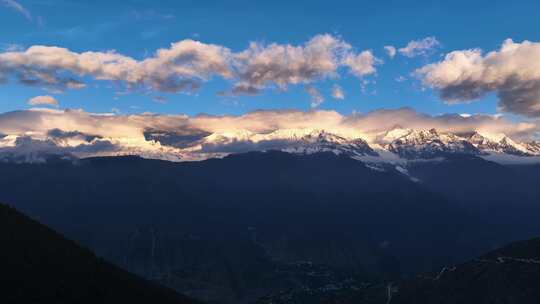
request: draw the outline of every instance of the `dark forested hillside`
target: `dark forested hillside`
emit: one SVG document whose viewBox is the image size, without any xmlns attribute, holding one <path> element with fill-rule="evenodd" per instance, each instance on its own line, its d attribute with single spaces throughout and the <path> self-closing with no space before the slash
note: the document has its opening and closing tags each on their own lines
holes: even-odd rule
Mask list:
<svg viewBox="0 0 540 304">
<path fill-rule="evenodd" d="M 66 239 L 61 235 L 7 206 L 0 204 L 0 303 L 67 303 L 194 303 L 196 302 L 178 294 L 171 290 L 146 281 L 96 257 L 92 252 L 79 246 L 74 242 Z"/>
</svg>

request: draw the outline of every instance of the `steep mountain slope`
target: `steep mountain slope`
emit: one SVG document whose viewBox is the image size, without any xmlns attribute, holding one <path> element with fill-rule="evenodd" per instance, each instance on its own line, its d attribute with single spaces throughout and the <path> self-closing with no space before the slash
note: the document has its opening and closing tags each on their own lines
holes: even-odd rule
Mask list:
<svg viewBox="0 0 540 304">
<path fill-rule="evenodd" d="M 0 238 L 1 242 L 0 259 L 0 295 L 3 303 L 139 303 L 195 303 L 195 301 L 179 295 L 169 289 L 155 285 L 99 259 L 91 252 L 66 239 L 59 234 L 12 209 L 0 203 Z"/>
</svg>

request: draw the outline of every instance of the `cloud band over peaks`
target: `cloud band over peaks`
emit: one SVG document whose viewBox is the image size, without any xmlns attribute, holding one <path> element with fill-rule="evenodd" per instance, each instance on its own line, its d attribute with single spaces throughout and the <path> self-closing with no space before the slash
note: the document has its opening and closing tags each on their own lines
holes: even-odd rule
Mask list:
<svg viewBox="0 0 540 304">
<path fill-rule="evenodd" d="M 276 144 L 284 144 L 283 140 L 291 136 L 295 138 L 318 130 L 351 139 L 361 138 L 371 144 L 377 145 L 387 132 L 397 129 L 435 129 L 439 132 L 463 133 L 478 132 L 496 135 L 503 134 L 517 140 L 531 140 L 539 130 L 538 122 L 512 122 L 502 117 L 487 115 L 464 115 L 450 114 L 434 116 L 419 113 L 411 109 L 403 108 L 392 110 L 379 110 L 361 114 L 343 115 L 333 111 L 300 111 L 290 110 L 249 112 L 243 115 L 199 115 L 195 116 L 179 115 L 155 115 L 151 114 L 129 115 L 98 114 L 75 110 L 34 109 L 0 114 L 0 160 L 3 155 L 31 157 L 43 154 L 75 155 L 80 157 L 133 154 L 147 157 L 174 160 L 193 160 L 213 157 L 213 153 L 228 153 L 243 152 L 254 149 L 271 149 Z"/>
</svg>

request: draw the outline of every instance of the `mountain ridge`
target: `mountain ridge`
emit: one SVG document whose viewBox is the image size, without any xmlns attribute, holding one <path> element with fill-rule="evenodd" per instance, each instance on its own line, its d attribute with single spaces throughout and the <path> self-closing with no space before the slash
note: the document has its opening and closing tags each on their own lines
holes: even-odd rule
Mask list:
<svg viewBox="0 0 540 304">
<path fill-rule="evenodd" d="M 147 281 L 123 270 L 97 257 L 89 250 L 81 247 L 73 241 L 68 240 L 55 231 L 20 213 L 8 205 L 0 204 L 0 238 L 2 242 L 1 258 L 0 287 L 2 299 L 6 303 L 108 303 L 123 302 L 152 303 L 156 301 L 160 303 L 171 303 L 183 304 L 199 302 L 180 295 L 169 289 Z"/>
<path fill-rule="evenodd" d="M 143 139 L 133 138 L 102 138 L 74 131 L 68 132 L 57 130 L 49 131 L 44 138 L 35 139 L 30 136 L 5 135 L 0 140 L 0 160 L 20 162 L 45 162 L 48 155 L 59 155 L 67 157 L 82 158 L 100 156 L 138 155 L 142 157 L 175 161 L 192 161 L 223 157 L 227 155 L 255 151 L 266 151 L 275 150 L 298 154 L 308 154 L 322 152 L 328 152 L 345 155 L 367 163 L 405 163 L 411 160 L 433 159 L 451 154 L 462 154 L 473 155 L 502 163 L 540 163 L 540 141 L 517 141 L 503 134 L 491 134 L 476 132 L 445 132 L 434 129 L 413 129 L 396 126 L 390 130 L 379 132 L 374 135 L 358 134 L 320 129 L 301 128 L 293 129 L 280 129 L 268 132 L 255 132 L 242 129 L 232 132 L 217 132 L 213 133 L 192 131 L 186 134 L 153 129 L 145 131 Z M 100 150 L 92 151 L 94 145 L 100 145 Z"/>
</svg>

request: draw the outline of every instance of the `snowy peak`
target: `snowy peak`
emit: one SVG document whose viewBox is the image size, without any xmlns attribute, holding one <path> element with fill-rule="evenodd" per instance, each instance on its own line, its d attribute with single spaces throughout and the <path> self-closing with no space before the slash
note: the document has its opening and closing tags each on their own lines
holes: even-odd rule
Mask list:
<svg viewBox="0 0 540 304">
<path fill-rule="evenodd" d="M 323 129 L 281 129 L 268 133 L 256 134 L 250 139 L 255 141 L 272 140 L 278 140 L 295 142 L 312 143 L 327 143 L 342 144 L 346 143 L 351 139 L 344 136 L 335 133 L 329 132 Z"/>
<path fill-rule="evenodd" d="M 407 159 L 422 158 L 430 158 L 440 156 L 441 154 L 454 153 L 479 154 L 479 151 L 468 141 L 452 133 L 440 133 L 434 129 L 424 130 L 402 129 L 389 130 L 382 138 L 380 143 L 389 151 Z"/>
<path fill-rule="evenodd" d="M 37 159 L 42 159 L 43 155 L 72 156 L 78 158 L 97 156 L 136 155 L 144 157 L 177 161 L 198 160 L 220 157 L 236 153 L 277 150 L 297 154 L 308 154 L 326 152 L 348 156 L 365 162 L 376 163 L 394 163 L 420 159 L 434 159 L 454 154 L 465 154 L 478 156 L 497 161 L 493 158 L 508 158 L 531 161 L 540 161 L 540 141 L 520 142 L 503 134 L 494 134 L 478 132 L 458 133 L 447 132 L 434 129 L 407 129 L 398 126 L 390 130 L 363 134 L 341 133 L 337 130 L 301 128 L 264 131 L 242 129 L 213 132 L 198 130 L 171 131 L 152 129 L 145 130 L 141 136 L 124 137 L 102 137 L 73 131 L 51 130 L 38 134 L 4 135 L 0 136 L 0 159 Z"/>
<path fill-rule="evenodd" d="M 480 150 L 486 153 L 500 153 L 521 156 L 527 156 L 538 155 L 540 151 L 536 150 L 535 142 L 527 143 L 522 144 L 515 141 L 503 134 L 489 134 L 485 135 L 475 132 L 467 139 Z"/>
<path fill-rule="evenodd" d="M 515 156 L 531 156 L 540 155 L 540 144 L 534 141 L 529 143 L 520 143 L 503 134 L 483 134 L 476 132 L 461 134 L 457 134 L 449 132 L 440 132 L 434 129 L 425 130 L 405 129 L 397 128 L 384 133 L 377 138 L 380 145 L 387 150 L 400 156 L 407 159 L 426 158 L 432 158 L 447 154 L 457 153 L 475 155 L 504 154 Z"/>
<path fill-rule="evenodd" d="M 480 156 L 486 156 L 494 154 L 524 157 L 540 155 L 540 142 L 520 143 L 503 134 L 483 134 L 478 132 L 460 133 L 444 132 L 434 129 L 407 129 L 398 126 L 390 130 L 364 138 L 321 129 L 300 128 L 292 129 L 280 129 L 260 132 L 245 130 L 218 132 L 203 135 L 184 145 L 180 151 L 185 152 L 184 159 L 201 159 L 251 151 L 261 151 L 278 150 L 291 153 L 302 154 L 309 154 L 321 152 L 330 152 L 335 154 L 344 155 L 363 160 L 382 162 L 387 161 L 419 159 L 432 159 L 453 154 L 464 154 Z"/>
<path fill-rule="evenodd" d="M 378 155 L 369 145 L 366 141 L 360 138 L 353 139 L 349 139 L 330 133 L 323 131 L 315 133 L 311 133 L 303 137 L 297 142 L 282 150 L 288 152 L 306 154 L 321 152 L 332 152 L 336 154 L 343 154 L 351 157 L 366 156 L 376 156 Z"/>
<path fill-rule="evenodd" d="M 331 152 L 337 154 L 344 154 L 350 156 L 364 156 L 369 155 L 376 156 L 377 152 L 373 151 L 366 141 L 360 138 L 353 139 L 349 138 L 322 130 L 312 129 L 282 129 L 267 133 L 242 132 L 236 133 L 215 133 L 204 138 L 198 145 L 203 151 L 222 152 L 227 153 L 238 147 L 242 152 L 253 151 L 279 150 L 291 153 L 308 154 L 322 152 Z"/>
<path fill-rule="evenodd" d="M 526 149 L 536 155 L 540 155 L 540 142 L 536 141 L 532 141 L 525 144 Z"/>
</svg>

